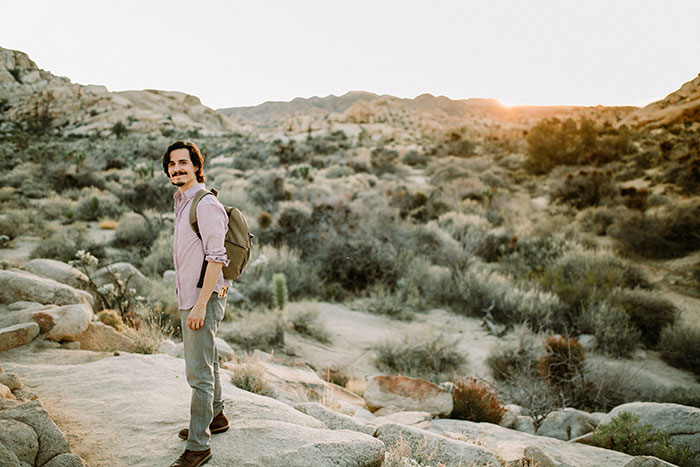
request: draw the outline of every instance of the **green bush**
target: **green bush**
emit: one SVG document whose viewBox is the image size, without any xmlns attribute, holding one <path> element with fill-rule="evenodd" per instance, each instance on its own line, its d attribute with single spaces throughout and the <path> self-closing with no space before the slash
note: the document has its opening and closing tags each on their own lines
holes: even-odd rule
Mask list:
<svg viewBox="0 0 700 467">
<path fill-rule="evenodd" d="M 30 258 L 42 258 L 55 259 L 63 262 L 67 262 L 74 259 L 79 250 L 87 250 L 100 257 L 104 257 L 105 250 L 103 246 L 94 243 L 88 239 L 85 226 L 81 224 L 74 224 L 69 227 L 49 227 L 42 238 L 42 240 L 30 253 Z"/>
<path fill-rule="evenodd" d="M 640 270 L 611 255 L 582 250 L 567 252 L 546 268 L 538 278 L 540 284 L 543 288 L 556 294 L 560 300 L 567 308 L 564 316 L 559 317 L 557 330 L 561 331 L 570 330 L 576 330 L 581 312 L 590 304 L 603 301 L 617 288 L 647 288 L 651 287 Z"/>
<path fill-rule="evenodd" d="M 700 328 L 684 324 L 676 323 L 675 325 L 665 328 L 661 333 L 658 347 L 664 360 L 675 367 L 687 370 L 693 373 L 697 376 L 700 376 Z"/>
<path fill-rule="evenodd" d="M 592 164 L 599 165 L 613 161 L 623 155 L 634 152 L 636 148 L 631 142 L 631 135 L 627 129 L 614 130 L 603 128 L 598 128 L 593 121 L 584 118 L 578 122 L 568 118 L 565 122 L 555 118 L 542 120 L 530 129 L 527 136 L 528 169 L 535 173 L 545 173 L 555 166 L 560 165 Z"/>
<path fill-rule="evenodd" d="M 550 196 L 552 200 L 562 202 L 570 205 L 578 209 L 582 209 L 586 207 L 606 205 L 611 205 L 617 202 L 618 189 L 611 172 L 606 172 L 581 170 L 575 175 L 569 173 L 564 179 L 560 180 L 556 183 L 551 191 Z"/>
<path fill-rule="evenodd" d="M 173 236 L 172 229 L 165 229 L 153 243 L 148 254 L 141 263 L 141 270 L 148 275 L 160 277 L 165 271 L 174 269 L 173 258 Z"/>
<path fill-rule="evenodd" d="M 643 344 L 648 347 L 654 347 L 658 342 L 663 329 L 674 324 L 680 312 L 672 302 L 651 291 L 636 289 L 618 289 L 610 297 L 610 302 L 617 306 L 627 314 L 632 325 L 641 332 L 641 339 Z"/>
<path fill-rule="evenodd" d="M 611 420 L 610 424 L 599 425 L 593 433 L 591 440 L 591 444 L 602 448 L 614 450 L 635 456 L 654 456 L 682 467 L 695 465 L 693 461 L 693 456 L 689 446 L 685 444 L 680 446 L 671 442 L 670 437 L 667 433 L 658 432 L 650 425 L 639 425 L 639 416 L 628 412 L 622 412 Z"/>
<path fill-rule="evenodd" d="M 109 218 L 113 219 L 117 218 L 124 212 L 124 208 L 116 197 L 110 193 L 101 192 L 94 189 L 86 189 L 81 192 L 81 196 L 73 210 L 76 220 L 91 221 L 96 221 L 102 218 Z"/>
<path fill-rule="evenodd" d="M 389 371 L 395 374 L 421 378 L 439 382 L 458 374 L 467 361 L 466 356 L 456 350 L 456 341 L 445 337 L 436 331 L 426 331 L 422 333 L 409 333 L 392 340 L 388 340 L 382 343 L 375 345 L 373 349 L 377 356 L 375 362 L 379 368 Z"/>
<path fill-rule="evenodd" d="M 619 217 L 611 229 L 610 234 L 619 241 L 623 248 L 631 254 L 654 258 L 670 258 L 679 257 L 696 250 L 700 249 L 700 198 L 696 197 L 688 200 L 661 207 L 661 208 L 643 213 L 629 210 L 625 215 Z"/>
<path fill-rule="evenodd" d="M 578 326 L 581 332 L 592 334 L 595 338 L 595 349 L 612 357 L 625 358 L 637 347 L 640 342 L 641 332 L 631 324 L 629 316 L 624 310 L 617 306 L 602 302 L 589 305 L 579 320 Z"/>
<path fill-rule="evenodd" d="M 238 346 L 246 351 L 252 351 L 257 349 L 266 351 L 270 351 L 276 348 L 280 348 L 284 346 L 284 323 L 279 314 L 272 312 L 262 312 L 259 311 L 250 313 L 235 323 L 236 330 L 224 337 L 227 341 Z"/>
<path fill-rule="evenodd" d="M 131 213 L 122 217 L 118 224 L 114 235 L 113 242 L 114 246 L 123 248 L 136 247 L 145 254 L 149 251 L 158 234 L 146 220 L 142 216 Z"/>
<path fill-rule="evenodd" d="M 403 156 L 402 161 L 405 164 L 414 167 L 421 167 L 425 166 L 430 159 L 429 157 L 415 150 L 410 150 Z"/>
<path fill-rule="evenodd" d="M 371 313 L 388 316 L 388 317 L 400 320 L 409 321 L 414 317 L 413 313 L 414 309 L 409 298 L 405 295 L 408 291 L 404 288 L 403 290 L 392 292 L 382 285 L 377 285 L 371 289 L 369 298 L 365 299 L 362 308 Z"/>
<path fill-rule="evenodd" d="M 491 386 L 484 381 L 479 380 L 475 378 L 464 378 L 453 382 L 455 383 L 452 392 L 453 410 L 449 418 L 472 421 L 479 423 L 483 422 L 497 424 L 500 422 L 506 410 Z"/>
<path fill-rule="evenodd" d="M 287 319 L 293 330 L 298 333 L 316 340 L 322 343 L 330 343 L 330 334 L 321 320 L 320 320 L 318 308 L 307 304 L 302 304 L 290 310 L 287 315 Z"/>
</svg>

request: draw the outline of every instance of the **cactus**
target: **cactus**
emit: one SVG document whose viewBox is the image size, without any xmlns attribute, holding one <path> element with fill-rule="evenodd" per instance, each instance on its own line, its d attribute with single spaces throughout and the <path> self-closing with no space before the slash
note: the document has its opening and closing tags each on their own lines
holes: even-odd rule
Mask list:
<svg viewBox="0 0 700 467">
<path fill-rule="evenodd" d="M 275 306 L 278 310 L 283 311 L 286 306 L 288 298 L 288 290 L 286 284 L 286 279 L 284 273 L 277 273 L 273 275 L 273 286 L 274 302 Z"/>
</svg>

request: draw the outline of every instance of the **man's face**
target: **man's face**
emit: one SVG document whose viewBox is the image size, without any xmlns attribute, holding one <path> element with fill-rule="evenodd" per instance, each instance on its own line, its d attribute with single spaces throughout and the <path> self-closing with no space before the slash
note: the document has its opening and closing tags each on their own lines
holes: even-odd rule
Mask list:
<svg viewBox="0 0 700 467">
<path fill-rule="evenodd" d="M 172 184 L 184 190 L 194 186 L 197 182 L 195 173 L 196 169 L 190 159 L 190 155 L 188 149 L 184 148 L 180 148 L 172 151 L 170 154 L 170 161 L 168 164 L 168 172 Z"/>
</svg>

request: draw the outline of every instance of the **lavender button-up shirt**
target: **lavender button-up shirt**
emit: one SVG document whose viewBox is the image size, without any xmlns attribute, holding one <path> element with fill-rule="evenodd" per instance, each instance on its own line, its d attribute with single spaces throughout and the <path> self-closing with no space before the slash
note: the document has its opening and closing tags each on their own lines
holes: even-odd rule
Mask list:
<svg viewBox="0 0 700 467">
<path fill-rule="evenodd" d="M 197 285 L 202 270 L 203 260 L 228 264 L 224 243 L 224 238 L 228 228 L 228 217 L 222 204 L 212 195 L 204 196 L 197 205 L 197 221 L 202 241 L 198 238 L 189 222 L 189 215 L 190 207 L 194 197 L 198 191 L 205 188 L 205 184 L 199 184 L 182 193 L 178 190 L 174 195 L 175 224 L 174 229 L 173 258 L 176 276 L 176 285 L 178 304 L 179 309 L 186 310 L 193 308 L 201 290 Z M 223 286 L 230 287 L 230 281 L 224 279 L 220 272 L 214 291 L 218 293 Z"/>
</svg>

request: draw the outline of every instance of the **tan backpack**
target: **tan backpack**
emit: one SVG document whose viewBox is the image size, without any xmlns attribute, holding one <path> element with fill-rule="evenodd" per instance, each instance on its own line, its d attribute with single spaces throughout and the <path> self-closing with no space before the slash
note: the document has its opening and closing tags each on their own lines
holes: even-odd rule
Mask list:
<svg viewBox="0 0 700 467">
<path fill-rule="evenodd" d="M 252 240 L 254 236 L 250 231 L 248 224 L 246 219 L 239 209 L 227 206 L 224 206 L 228 217 L 228 228 L 224 241 L 227 257 L 230 261 L 229 265 L 223 268 L 223 275 L 226 280 L 235 280 L 239 278 L 244 271 L 250 259 L 252 251 Z M 218 193 L 215 189 L 207 190 L 201 189 L 195 196 L 192 202 L 189 214 L 189 220 L 193 230 L 201 241 L 201 235 L 198 227 L 196 215 L 196 209 L 199 202 L 203 197 L 210 194 L 216 197 Z M 198 287 L 202 286 L 203 279 L 206 266 L 205 260 L 201 273 Z"/>
</svg>

